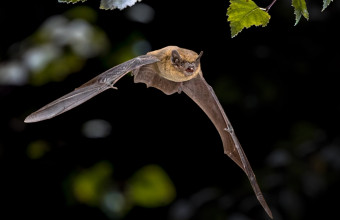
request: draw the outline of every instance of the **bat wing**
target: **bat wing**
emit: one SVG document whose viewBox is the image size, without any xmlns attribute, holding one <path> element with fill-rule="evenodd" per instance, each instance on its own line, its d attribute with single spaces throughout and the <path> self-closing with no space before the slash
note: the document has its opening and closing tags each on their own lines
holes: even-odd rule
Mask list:
<svg viewBox="0 0 340 220">
<path fill-rule="evenodd" d="M 206 113 L 209 118 L 213 123 L 218 131 L 221 137 L 223 144 L 224 149 L 224 153 L 228 155 L 237 165 L 241 167 L 248 177 L 249 180 L 258 200 L 269 216 L 273 219 L 272 214 L 264 198 L 256 180 L 255 175 L 241 146 L 226 115 L 213 90 L 211 86 L 209 86 L 203 77 L 201 72 L 197 77 L 188 81 L 182 83 L 182 91 L 188 95 L 195 103 L 199 105 L 202 110 Z"/>
<path fill-rule="evenodd" d="M 181 83 L 168 80 L 158 75 L 157 72 L 159 72 L 158 68 L 156 64 L 151 64 L 153 65 L 147 65 L 137 69 L 132 72 L 134 76 L 134 82 L 137 83 L 145 83 L 147 87 L 153 87 L 158 89 L 165 93 L 166 95 L 170 95 L 176 93 L 176 92 L 180 93 L 181 91 Z"/>
<path fill-rule="evenodd" d="M 122 77 L 126 74 L 145 65 L 154 63 L 160 60 L 154 56 L 148 55 L 143 55 L 138 57 L 137 57 L 116 66 L 95 77 L 78 88 L 73 91 L 50 103 L 33 113 L 28 116 L 25 120 L 25 123 L 36 122 L 52 118 L 69 110 L 81 104 L 102 92 L 110 88 L 114 88 L 113 85 Z"/>
</svg>

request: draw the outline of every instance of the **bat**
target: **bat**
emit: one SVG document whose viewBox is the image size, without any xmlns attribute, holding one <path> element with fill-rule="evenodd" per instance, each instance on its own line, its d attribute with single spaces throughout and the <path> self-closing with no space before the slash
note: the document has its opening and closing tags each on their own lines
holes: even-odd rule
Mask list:
<svg viewBox="0 0 340 220">
<path fill-rule="evenodd" d="M 77 88 L 73 91 L 50 103 L 28 116 L 25 120 L 26 123 L 36 122 L 52 118 L 69 110 L 81 104 L 108 89 L 112 88 L 117 89 L 113 86 L 119 79 L 131 71 L 135 83 L 144 83 L 149 87 L 157 88 L 167 95 L 184 92 L 188 96 L 203 110 L 215 126 L 222 140 L 224 151 L 246 174 L 258 200 L 268 215 L 273 218 L 271 211 L 266 202 L 260 189 L 251 166 L 235 134 L 232 126 L 211 86 L 204 80 L 201 68 L 200 60 L 203 53 L 198 54 L 193 51 L 175 46 L 168 46 L 161 49 L 149 52 L 145 55 L 141 55 L 116 66 L 104 72 Z"/>
</svg>

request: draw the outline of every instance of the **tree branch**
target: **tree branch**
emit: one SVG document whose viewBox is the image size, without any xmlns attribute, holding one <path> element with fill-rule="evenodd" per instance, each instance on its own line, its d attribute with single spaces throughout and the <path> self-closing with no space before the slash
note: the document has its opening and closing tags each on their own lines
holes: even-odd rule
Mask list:
<svg viewBox="0 0 340 220">
<path fill-rule="evenodd" d="M 270 5 L 265 8 L 265 10 L 267 13 L 274 4 L 277 0 L 273 0 L 273 1 Z"/>
</svg>

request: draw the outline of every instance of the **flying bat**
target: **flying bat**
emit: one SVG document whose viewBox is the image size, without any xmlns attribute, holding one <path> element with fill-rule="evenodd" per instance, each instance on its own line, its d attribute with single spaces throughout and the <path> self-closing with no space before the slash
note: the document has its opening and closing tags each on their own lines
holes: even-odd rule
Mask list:
<svg viewBox="0 0 340 220">
<path fill-rule="evenodd" d="M 141 55 L 116 66 L 104 72 L 77 88 L 73 91 L 50 103 L 28 116 L 25 120 L 26 123 L 36 122 L 52 118 L 69 110 L 81 104 L 102 92 L 111 88 L 117 88 L 113 86 L 119 79 L 128 73 L 131 72 L 134 77 L 134 83 L 143 82 L 149 87 L 153 87 L 159 89 L 167 95 L 183 92 L 191 98 L 206 114 L 215 126 L 223 142 L 224 153 L 230 157 L 246 174 L 258 200 L 268 215 L 273 218 L 271 211 L 264 198 L 256 180 L 255 175 L 241 146 L 234 132 L 233 128 L 212 88 L 204 79 L 201 69 L 200 59 L 203 53 L 198 54 L 193 51 L 175 46 L 169 46 L 161 49 L 149 52 L 145 55 Z"/>
</svg>

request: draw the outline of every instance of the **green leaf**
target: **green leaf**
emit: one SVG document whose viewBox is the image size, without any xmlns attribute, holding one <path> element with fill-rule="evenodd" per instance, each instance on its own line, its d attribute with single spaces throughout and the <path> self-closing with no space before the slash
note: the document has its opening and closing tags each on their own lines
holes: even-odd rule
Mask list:
<svg viewBox="0 0 340 220">
<path fill-rule="evenodd" d="M 259 7 L 251 0 L 230 0 L 230 5 L 227 11 L 228 19 L 230 23 L 231 31 L 231 36 L 234 37 L 244 28 L 248 28 L 254 25 L 256 26 L 260 26 L 265 27 L 268 23 L 270 19 L 270 15 L 265 11 L 265 9 Z"/>
<path fill-rule="evenodd" d="M 101 0 L 100 7 L 100 9 L 104 9 L 107 10 L 112 9 L 110 10 L 117 8 L 121 10 L 127 7 L 127 6 L 131 6 L 138 2 L 142 0 Z"/>
<path fill-rule="evenodd" d="M 329 5 L 333 0 L 323 0 L 323 7 L 321 11 L 324 11 Z"/>
<path fill-rule="evenodd" d="M 176 194 L 174 185 L 166 173 L 162 168 L 157 165 L 147 165 L 139 170 L 129 179 L 128 184 L 128 189 L 129 195 L 133 202 L 137 205 L 144 207 L 157 207 L 167 205 L 174 200 Z"/>
<path fill-rule="evenodd" d="M 79 2 L 84 2 L 87 0 L 58 0 L 59 3 L 74 3 L 72 4 Z"/>
<path fill-rule="evenodd" d="M 294 8 L 294 12 L 296 16 L 296 20 L 295 25 L 297 25 L 300 20 L 301 16 L 304 16 L 307 20 L 309 19 L 309 15 L 306 4 L 305 0 L 292 0 L 292 5 Z"/>
</svg>

